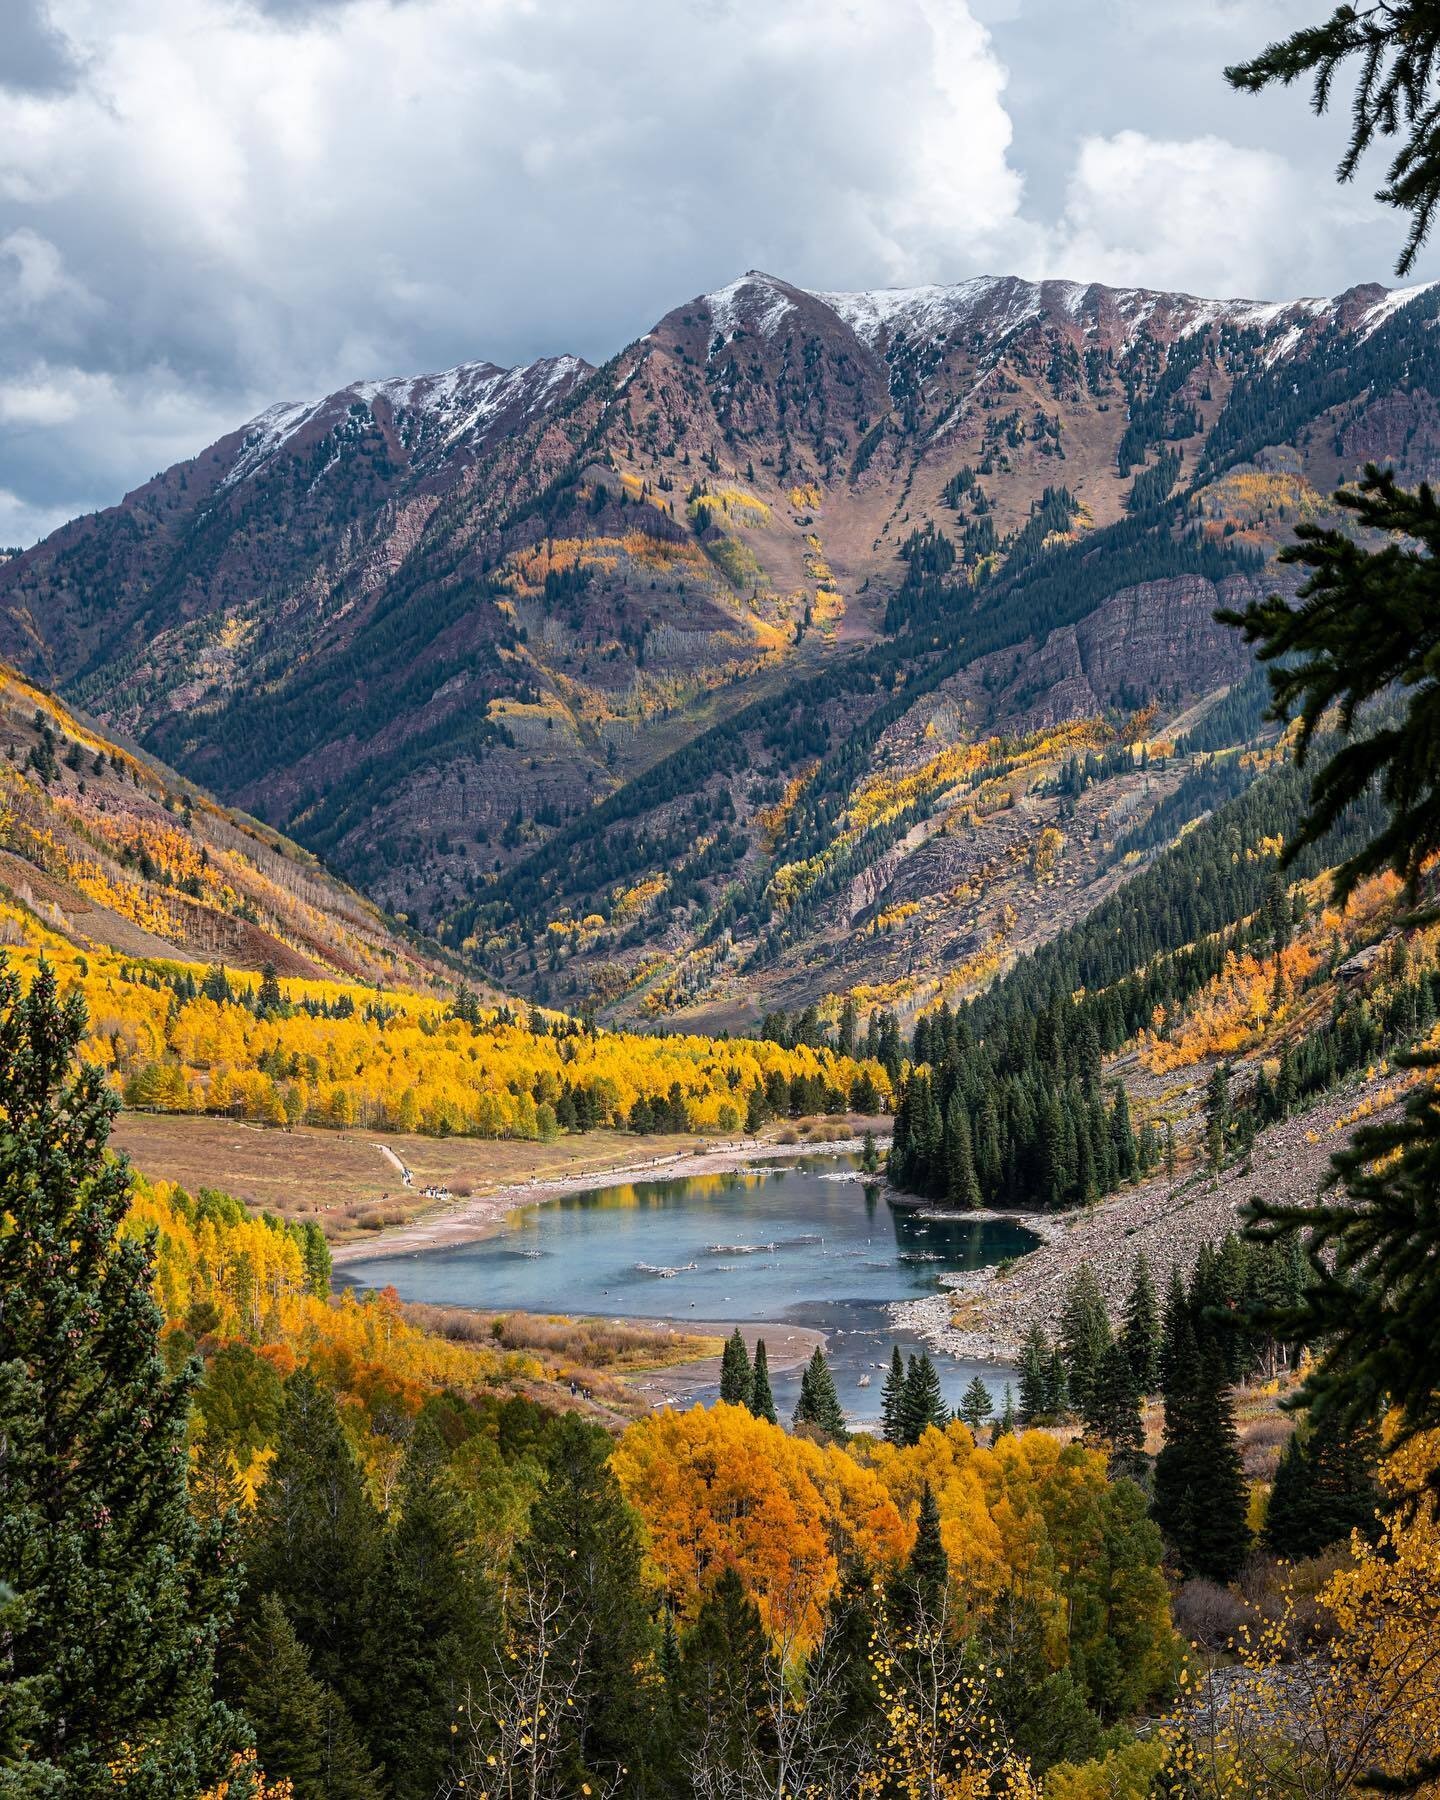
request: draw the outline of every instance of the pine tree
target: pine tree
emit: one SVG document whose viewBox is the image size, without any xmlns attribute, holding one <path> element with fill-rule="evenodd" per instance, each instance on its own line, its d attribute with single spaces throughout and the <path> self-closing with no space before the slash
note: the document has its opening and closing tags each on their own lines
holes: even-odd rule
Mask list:
<svg viewBox="0 0 1440 1800">
<path fill-rule="evenodd" d="M 1058 1344 L 1051 1348 L 1045 1383 L 1045 1414 L 1054 1419 L 1062 1419 L 1069 1410 L 1070 1402 L 1068 1379 L 1063 1353 Z"/>
<path fill-rule="evenodd" d="M 939 1507 L 928 1480 L 922 1488 L 917 1518 L 916 1538 L 906 1565 L 907 1579 L 932 1618 L 937 1611 L 949 1574 L 948 1557 L 943 1545 Z"/>
<path fill-rule="evenodd" d="M 821 1696 L 835 1760 L 851 1747 L 862 1749 L 874 1743 L 880 1702 L 873 1663 L 875 1578 L 863 1558 L 851 1552 L 842 1559 L 838 1583 L 827 1610 L 824 1635 L 806 1665 L 806 1697 Z M 847 1791 L 836 1782 L 832 1789 L 837 1793 Z"/>
<path fill-rule="evenodd" d="M 794 1425 L 808 1425 L 843 1443 L 848 1435 L 844 1417 L 832 1376 L 821 1347 L 817 1344 L 802 1376 L 800 1393 L 793 1415 Z"/>
<path fill-rule="evenodd" d="M 1279 1463 L 1266 1514 L 1264 1534 L 1266 1546 L 1277 1556 L 1298 1560 L 1317 1555 L 1330 1546 L 1348 1538 L 1352 1530 L 1371 1530 L 1382 1499 L 1376 1477 L 1378 1449 L 1374 1427 L 1342 1428 L 1334 1412 L 1321 1411 L 1301 1423 L 1288 1442 Z"/>
<path fill-rule="evenodd" d="M 641 1534 L 610 1465 L 610 1441 L 602 1430 L 569 1412 L 550 1426 L 544 1453 L 545 1488 L 532 1511 L 529 1535 L 517 1551 L 517 1565 L 561 1594 L 558 1635 L 582 1664 L 572 1718 L 555 1726 L 572 1734 L 566 1752 L 571 1786 L 578 1790 L 588 1773 L 642 1768 L 652 1730 L 650 1690 L 634 1676 L 652 1656 L 655 1638 L 641 1575 Z"/>
<path fill-rule="evenodd" d="M 701 1791 L 746 1792 L 742 1779 L 770 1763 L 774 1748 L 765 1708 L 767 1641 L 757 1605 L 746 1593 L 736 1569 L 726 1565 L 704 1601 L 681 1650 L 681 1736 L 706 1785 Z"/>
<path fill-rule="evenodd" d="M 969 1115 L 958 1096 L 951 1103 L 946 1130 L 946 1200 L 948 1205 L 969 1210 L 978 1209 L 983 1201 L 976 1173 Z"/>
<path fill-rule="evenodd" d="M 882 1437 L 892 1445 L 901 1446 L 905 1441 L 904 1410 L 905 1368 L 898 1344 L 892 1346 L 892 1359 L 882 1390 Z"/>
<path fill-rule="evenodd" d="M 722 1360 L 719 1400 L 728 1404 L 749 1407 L 753 1391 L 753 1377 L 749 1357 L 738 1325 L 725 1344 Z"/>
<path fill-rule="evenodd" d="M 359 1464 L 341 1425 L 333 1394 L 303 1367 L 288 1378 L 275 1455 L 256 1500 L 246 1558 L 250 1591 L 256 1598 L 267 1591 L 278 1596 L 319 1680 L 333 1688 L 358 1716 L 369 1698 L 366 1675 L 372 1655 L 372 1628 L 381 1550 L 378 1516 L 367 1494 Z"/>
<path fill-rule="evenodd" d="M 154 1243 L 119 1231 L 131 1198 L 128 1170 L 103 1154 L 117 1104 L 101 1069 L 75 1064 L 87 1021 L 78 996 L 60 1002 L 54 970 L 42 959 L 27 994 L 0 958 L 0 1266 L 0 1584 L 9 1591 L 0 1661 L 0 1744 L 24 1742 L 20 1793 L 37 1795 L 109 1793 L 108 1764 L 127 1754 L 126 1794 L 141 1800 L 198 1792 L 221 1774 L 242 1738 L 240 1723 L 212 1699 L 214 1648 L 233 1604 L 231 1564 L 220 1526 L 199 1527 L 186 1502 L 186 1425 L 197 1364 L 172 1377 L 160 1355 L 161 1314 L 151 1294 Z"/>
<path fill-rule="evenodd" d="M 1049 1414 L 1047 1384 L 1050 1347 L 1042 1326 L 1035 1324 L 1030 1327 L 1023 1342 L 1019 1386 L 1019 1417 L 1023 1425 L 1030 1426 Z"/>
<path fill-rule="evenodd" d="M 1158 1299 L 1146 1256 L 1142 1250 L 1136 1259 L 1130 1293 L 1126 1304 L 1121 1338 L 1129 1361 L 1137 1393 L 1142 1396 L 1156 1392 L 1159 1386 L 1161 1334 Z"/>
<path fill-rule="evenodd" d="M 764 1340 L 757 1337 L 752 1374 L 749 1408 L 755 1416 L 774 1424 L 779 1422 L 768 1371 L 768 1355 Z"/>
<path fill-rule="evenodd" d="M 1110 1122 L 1110 1135 L 1116 1158 L 1117 1173 L 1121 1181 L 1132 1180 L 1138 1169 L 1138 1154 L 1130 1116 L 1128 1098 L 1123 1083 L 1116 1081 L 1114 1085 L 1114 1096 Z"/>
<path fill-rule="evenodd" d="M 1144 1432 L 1139 1396 L 1130 1359 L 1122 1343 L 1114 1342 L 1105 1350 L 1093 1387 L 1085 1419 L 1087 1434 L 1109 1450 L 1111 1474 L 1136 1476 L 1144 1467 Z"/>
<path fill-rule="evenodd" d="M 370 1705 L 361 1717 L 370 1747 L 387 1772 L 391 1800 L 428 1800 L 440 1790 L 450 1760 L 449 1727 L 459 1705 L 478 1683 L 495 1635 L 495 1603 L 476 1565 L 473 1548 L 478 1529 L 473 1509 L 450 1478 L 438 1423 L 422 1413 L 405 1460 L 391 1524 L 385 1538 L 376 1607 Z"/>
<path fill-rule="evenodd" d="M 949 1560 L 943 1545 L 939 1508 L 930 1484 L 927 1480 L 922 1487 L 916 1523 L 916 1534 L 910 1555 L 888 1584 L 887 1602 L 890 1615 L 908 1638 L 923 1624 L 933 1626 L 943 1613 L 949 1573 Z"/>
<path fill-rule="evenodd" d="M 1207 1085 L 1205 1101 L 1206 1125 L 1205 1143 L 1208 1162 L 1212 1173 L 1217 1173 L 1224 1164 L 1231 1119 L 1228 1065 L 1218 1064 L 1212 1072 Z"/>
<path fill-rule="evenodd" d="M 948 1418 L 938 1375 L 928 1354 L 923 1351 L 910 1357 L 908 1361 L 901 1407 L 902 1442 L 907 1445 L 916 1445 L 931 1426 L 943 1430 Z"/>
<path fill-rule="evenodd" d="M 968 1385 L 962 1397 L 957 1413 L 977 1439 L 981 1430 L 993 1415 L 993 1405 L 988 1388 L 982 1378 L 977 1374 Z"/>
<path fill-rule="evenodd" d="M 1082 1263 L 1069 1285 L 1060 1320 L 1060 1342 L 1064 1351 L 1071 1404 L 1084 1415 L 1101 1360 L 1112 1338 L 1107 1309 L 1093 1270 L 1088 1263 Z"/>
<path fill-rule="evenodd" d="M 1160 1391 L 1167 1398 L 1189 1390 L 1194 1381 L 1194 1362 L 1198 1355 L 1191 1322 L 1190 1305 L 1179 1268 L 1172 1264 L 1163 1314 L 1158 1364 Z M 1188 1343 L 1185 1335 L 1188 1328 L 1190 1332 Z"/>
<path fill-rule="evenodd" d="M 995 1425 L 992 1438 L 992 1445 L 1004 1436 L 1015 1434 L 1017 1423 L 1017 1417 L 1010 1384 L 1006 1383 L 1004 1389 L 1004 1398 L 1000 1416 Z"/>
<path fill-rule="evenodd" d="M 338 1695 L 313 1675 L 308 1656 L 295 1635 L 279 1599 L 271 1593 L 261 1596 L 246 1644 L 236 1660 L 233 1682 L 244 1711 L 254 1728 L 259 1761 L 270 1780 L 290 1780 L 296 1800 L 382 1800 L 385 1790 Z"/>
<path fill-rule="evenodd" d="M 1223 1360 L 1218 1346 L 1212 1344 L 1191 1363 L 1196 1375 L 1189 1391 L 1166 1397 L 1165 1441 L 1155 1466 L 1154 1513 L 1183 1573 L 1225 1583 L 1237 1578 L 1250 1545 L 1247 1492 Z M 1182 1367 L 1194 1340 L 1188 1321 L 1182 1339 Z"/>
</svg>

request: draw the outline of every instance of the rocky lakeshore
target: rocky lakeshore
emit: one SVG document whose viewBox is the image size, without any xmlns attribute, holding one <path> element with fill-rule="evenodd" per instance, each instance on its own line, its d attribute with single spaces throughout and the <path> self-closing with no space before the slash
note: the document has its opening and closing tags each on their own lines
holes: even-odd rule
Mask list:
<svg viewBox="0 0 1440 1800">
<path fill-rule="evenodd" d="M 951 1356 L 998 1362 L 1014 1361 L 1026 1333 L 1036 1324 L 1053 1333 L 1072 1277 L 1082 1264 L 1090 1263 L 1112 1313 L 1117 1318 L 1129 1287 L 1136 1258 L 1143 1251 L 1162 1290 L 1173 1264 L 1188 1274 L 1203 1244 L 1219 1239 L 1236 1227 L 1241 1209 L 1257 1196 L 1279 1203 L 1303 1203 L 1314 1198 L 1328 1170 L 1330 1155 L 1343 1140 L 1345 1122 L 1361 1102 L 1381 1097 L 1385 1082 L 1378 1078 L 1333 1095 L 1315 1109 L 1272 1126 L 1258 1138 L 1250 1158 L 1216 1175 L 1191 1169 L 1174 1180 L 1155 1176 L 1095 1207 L 1063 1214 L 1013 1215 L 1043 1238 L 1040 1247 L 1012 1264 L 941 1276 L 942 1292 L 894 1305 L 891 1321 L 920 1335 L 935 1350 Z"/>
</svg>

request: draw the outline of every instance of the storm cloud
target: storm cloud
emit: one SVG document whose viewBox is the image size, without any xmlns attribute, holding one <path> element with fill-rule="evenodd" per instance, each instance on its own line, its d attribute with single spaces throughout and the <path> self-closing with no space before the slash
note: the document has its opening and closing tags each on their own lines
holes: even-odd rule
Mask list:
<svg viewBox="0 0 1440 1800">
<path fill-rule="evenodd" d="M 662 311 L 753 266 L 829 289 L 963 278 L 978 273 L 1052 274 L 1262 296 L 1325 291 L 1388 275 L 1399 233 L 1363 191 L 1335 190 L 1336 128 L 1311 119 L 1299 94 L 1247 101 L 1225 90 L 1220 67 L 1312 14 L 1314 6 L 1175 0 L 740 0 L 85 0 L 0 0 L 0 542 L 28 542 L 73 513 L 101 505 L 276 399 L 314 396 L 355 378 L 570 350 L 599 359 L 648 328 Z"/>
</svg>

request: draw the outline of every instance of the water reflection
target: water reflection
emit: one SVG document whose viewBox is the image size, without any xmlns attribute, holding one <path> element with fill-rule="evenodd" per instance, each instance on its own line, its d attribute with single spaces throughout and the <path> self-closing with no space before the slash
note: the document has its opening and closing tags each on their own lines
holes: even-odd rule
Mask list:
<svg viewBox="0 0 1440 1800">
<path fill-rule="evenodd" d="M 877 1184 L 857 1181 L 858 1158 L 824 1156 L 727 1174 L 672 1177 L 587 1191 L 516 1209 L 496 1238 L 348 1265 L 340 1278 L 358 1285 L 393 1285 L 405 1299 L 494 1309 L 672 1319 L 691 1324 L 758 1320 L 819 1326 L 830 1335 L 829 1349 L 848 1409 L 861 1418 L 876 1408 L 891 1340 L 887 1304 L 936 1291 L 940 1274 L 992 1264 L 1033 1247 L 1034 1236 L 1014 1222 L 928 1215 L 886 1203 Z M 956 1399 L 976 1365 L 949 1361 L 941 1368 L 943 1383 Z M 782 1403 L 788 1384 L 781 1379 L 776 1392 Z"/>
</svg>

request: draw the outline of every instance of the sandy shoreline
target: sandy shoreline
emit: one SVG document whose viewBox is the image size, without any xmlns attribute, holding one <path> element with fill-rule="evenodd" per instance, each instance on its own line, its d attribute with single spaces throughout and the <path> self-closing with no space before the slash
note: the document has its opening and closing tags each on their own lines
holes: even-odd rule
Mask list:
<svg viewBox="0 0 1440 1800">
<path fill-rule="evenodd" d="M 732 1144 L 635 1161 L 614 1168 L 506 1184 L 484 1194 L 466 1197 L 402 1226 L 387 1229 L 367 1239 L 351 1239 L 332 1245 L 332 1260 L 337 1265 L 419 1253 L 423 1250 L 473 1241 L 491 1235 L 514 1208 L 570 1194 L 654 1180 L 734 1173 L 806 1157 L 857 1154 L 863 1149 L 863 1138 L 850 1138 L 790 1144 L 748 1139 Z"/>
</svg>

